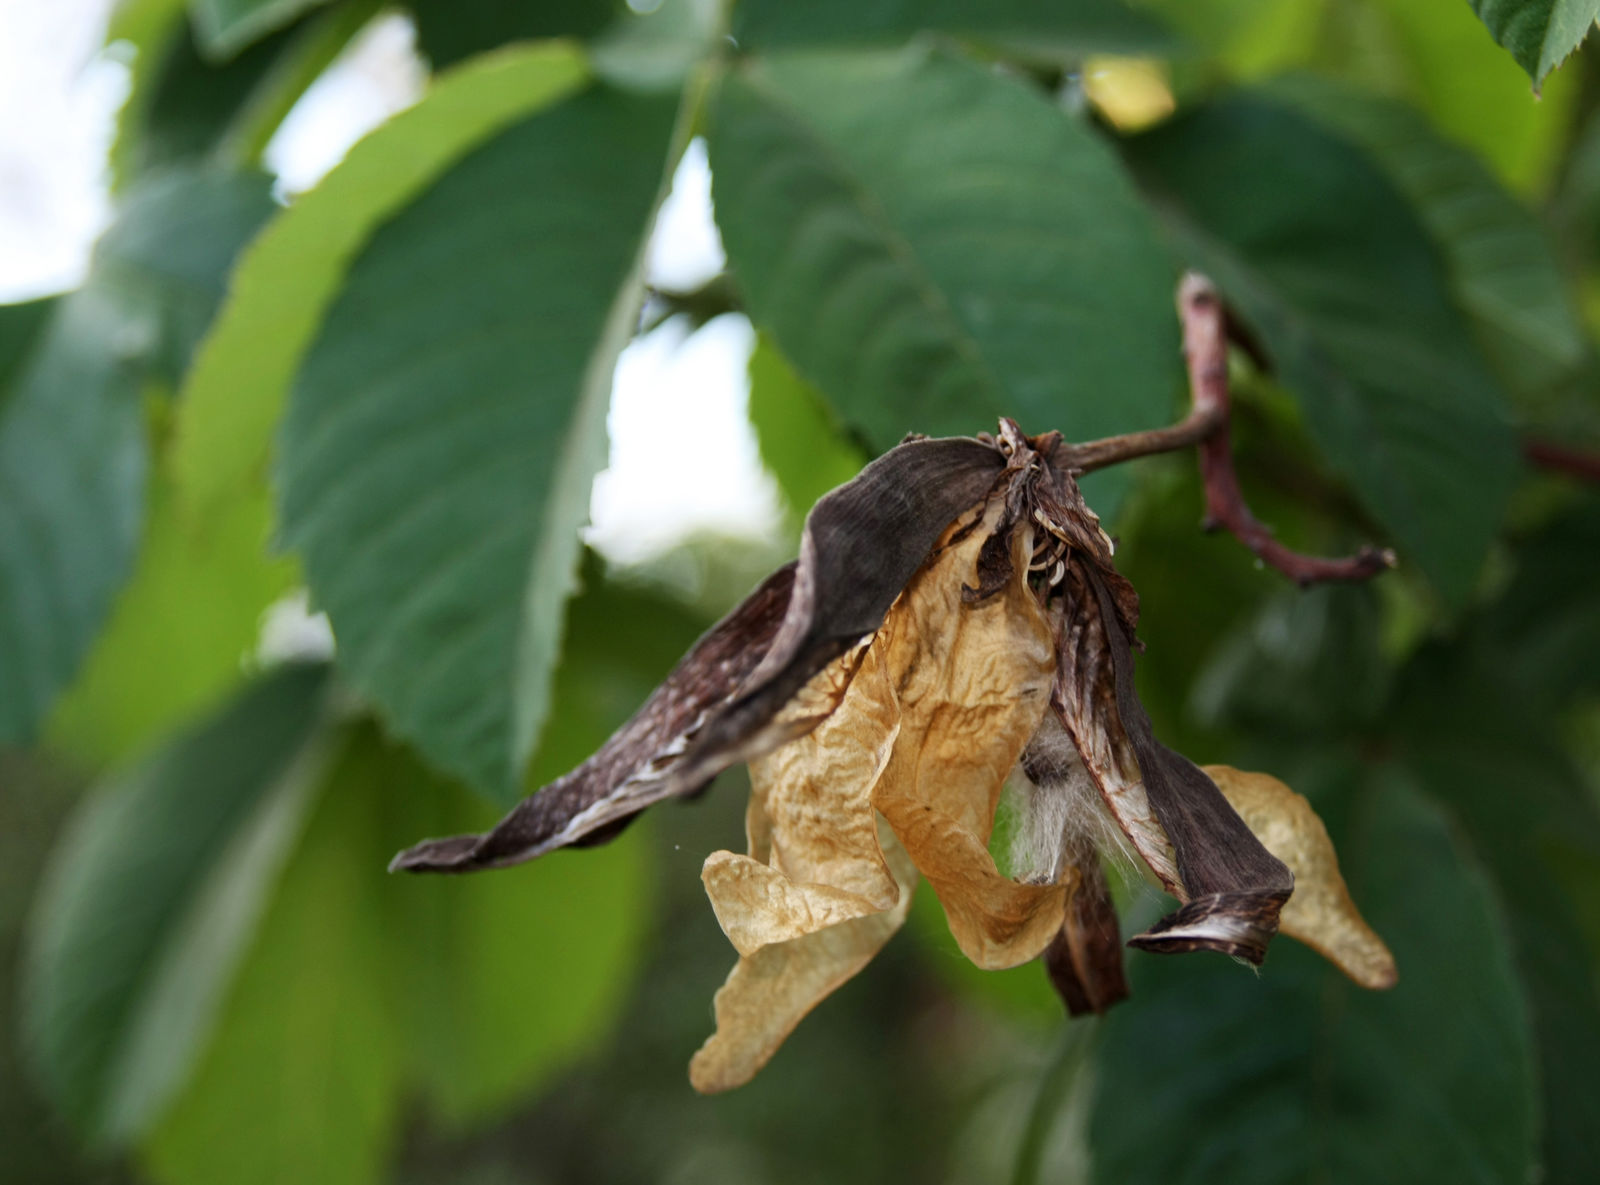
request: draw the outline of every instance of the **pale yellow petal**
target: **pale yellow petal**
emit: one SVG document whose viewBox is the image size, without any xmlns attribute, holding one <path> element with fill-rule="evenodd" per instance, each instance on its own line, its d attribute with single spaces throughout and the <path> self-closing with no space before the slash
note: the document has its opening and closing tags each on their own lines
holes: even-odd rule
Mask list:
<svg viewBox="0 0 1600 1185">
<path fill-rule="evenodd" d="M 1056 663 L 1052 630 L 1025 579 L 1032 533 L 1019 524 L 1012 539 L 1014 576 L 994 595 L 973 603 L 963 592 L 981 586 L 977 561 L 1001 508 L 997 500 L 976 530 L 949 541 L 895 603 L 875 643 L 899 699 L 900 729 L 892 758 L 873 792 L 873 800 L 943 904 L 954 937 L 968 958 L 985 969 L 1014 966 L 1036 957 L 1058 933 L 1064 916 L 1069 885 L 1022 885 L 1002 875 L 986 848 L 1004 782 L 1043 716 Z"/>
<path fill-rule="evenodd" d="M 879 913 L 896 903 L 892 898 L 886 905 L 826 884 L 795 882 L 781 871 L 750 857 L 722 851 L 711 854 L 703 866 L 702 879 L 721 928 L 740 955 L 751 955 L 765 946 L 784 942 L 873 913 Z"/>
<path fill-rule="evenodd" d="M 700 1093 L 715 1093 L 745 1084 L 765 1065 L 803 1017 L 836 988 L 861 971 L 902 924 L 910 907 L 916 872 L 886 827 L 882 835 L 882 851 L 898 885 L 898 902 L 892 909 L 824 928 L 786 942 L 769 945 L 740 960 L 714 999 L 717 1030 L 690 1062 L 690 1082 Z"/>
<path fill-rule="evenodd" d="M 1324 825 L 1305 798 L 1272 776 L 1215 765 L 1203 767 L 1260 842 L 1291 869 L 1295 878 L 1294 892 L 1280 914 L 1280 931 L 1303 942 L 1331 960 L 1357 984 L 1374 990 L 1392 987 L 1397 981 L 1397 970 L 1392 954 L 1359 914 L 1339 869 L 1336 852 Z"/>
<path fill-rule="evenodd" d="M 897 901 L 896 883 L 880 852 L 876 813 L 871 802 L 872 787 L 890 761 L 899 728 L 898 708 L 875 644 L 866 654 L 838 707 L 811 732 L 751 762 L 752 802 L 746 825 L 751 857 L 765 862 L 795 882 L 825 885 L 857 895 L 886 910 Z M 813 683 L 830 676 L 825 670 Z"/>
</svg>

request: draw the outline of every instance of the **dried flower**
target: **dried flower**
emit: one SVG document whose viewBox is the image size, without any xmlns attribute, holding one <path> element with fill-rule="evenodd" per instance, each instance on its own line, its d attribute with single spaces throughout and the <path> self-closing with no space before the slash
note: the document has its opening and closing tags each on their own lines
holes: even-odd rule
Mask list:
<svg viewBox="0 0 1600 1185">
<path fill-rule="evenodd" d="M 1058 433 L 1028 439 L 1007 419 L 997 437 L 907 440 L 819 502 L 808 518 L 799 561 L 778 571 L 699 641 L 636 715 L 583 765 L 523 802 L 488 834 L 426 841 L 395 858 L 395 868 L 460 872 L 518 863 L 555 848 L 603 841 L 655 801 L 695 793 L 733 762 L 750 761 L 747 854 L 712 853 L 702 876 L 720 924 L 741 957 L 716 1000 L 717 1030 L 691 1063 L 691 1082 L 705 1092 L 747 1082 L 811 1008 L 865 965 L 903 922 L 918 873 L 933 886 L 963 953 L 983 968 L 1011 967 L 1041 956 L 1070 1012 L 1101 1011 L 1126 995 L 1119 933 L 1098 853 L 1108 834 L 1127 846 L 1182 905 L 1128 945 L 1155 951 L 1217 950 L 1259 965 L 1280 924 L 1370 988 L 1394 983 L 1394 961 L 1351 904 L 1325 831 L 1306 801 L 1268 776 L 1196 765 L 1156 741 L 1132 679 L 1138 598 L 1112 564 L 1112 546 L 1065 465 Z M 1016 879 L 1001 872 L 988 850 L 996 810 L 1009 779 L 1021 804 Z"/>
</svg>

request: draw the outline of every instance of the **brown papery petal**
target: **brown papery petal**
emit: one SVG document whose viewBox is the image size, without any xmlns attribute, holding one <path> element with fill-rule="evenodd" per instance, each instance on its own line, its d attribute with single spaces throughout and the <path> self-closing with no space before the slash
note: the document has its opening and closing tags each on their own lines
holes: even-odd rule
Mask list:
<svg viewBox="0 0 1600 1185">
<path fill-rule="evenodd" d="M 714 999 L 717 1031 L 692 1058 L 689 1070 L 691 1085 L 702 1094 L 724 1091 L 747 1083 L 767 1062 L 804 1016 L 831 992 L 859 972 L 903 924 L 911 902 L 917 872 L 886 827 L 881 834 L 882 855 L 898 886 L 898 900 L 893 908 L 822 928 L 791 940 L 770 945 L 742 958 Z"/>
<path fill-rule="evenodd" d="M 976 600 L 962 591 L 986 587 L 978 562 L 1004 508 L 997 498 L 976 530 L 948 533 L 944 549 L 908 586 L 889 614 L 873 646 L 885 652 L 885 668 L 899 698 L 900 731 L 889 763 L 871 798 L 942 901 L 955 940 L 971 961 L 987 970 L 1014 966 L 1036 957 L 1060 931 L 1071 884 L 1023 885 L 1001 874 L 987 848 L 995 812 L 1005 780 L 1042 719 L 1056 662 L 1051 627 L 1025 580 L 1032 533 L 1019 526 L 1012 541 L 1013 576 L 992 595 Z"/>
<path fill-rule="evenodd" d="M 949 522 L 983 499 L 1005 466 L 996 448 L 967 437 L 906 442 L 869 464 L 856 478 L 823 497 L 808 516 L 798 563 L 779 570 L 703 637 L 633 717 L 581 766 L 523 801 L 489 833 L 425 841 L 398 855 L 390 867 L 412 871 L 459 872 L 516 864 L 559 847 L 604 841 L 654 802 L 695 793 L 728 766 L 768 751 L 812 727 L 819 714 L 779 718 L 786 706 L 823 668 L 870 636 Z"/>
<path fill-rule="evenodd" d="M 1263 845 L 1289 867 L 1295 876 L 1294 892 L 1280 913 L 1280 930 L 1322 953 L 1358 985 L 1376 990 L 1394 987 L 1398 977 L 1393 955 L 1359 914 L 1339 870 L 1336 852 L 1324 825 L 1306 799 L 1270 775 L 1240 771 L 1229 766 L 1215 765 L 1203 768 Z"/>
</svg>

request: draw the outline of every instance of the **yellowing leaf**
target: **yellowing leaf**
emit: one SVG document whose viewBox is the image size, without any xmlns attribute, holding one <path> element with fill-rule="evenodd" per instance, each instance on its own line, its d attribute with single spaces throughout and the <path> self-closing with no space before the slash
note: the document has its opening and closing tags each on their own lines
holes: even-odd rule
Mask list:
<svg viewBox="0 0 1600 1185">
<path fill-rule="evenodd" d="M 1391 952 L 1358 912 L 1338 867 L 1337 856 L 1325 827 L 1306 799 L 1272 776 L 1216 765 L 1203 768 L 1263 845 L 1293 871 L 1296 888 L 1280 914 L 1280 931 L 1303 942 L 1332 961 L 1357 984 L 1370 989 L 1387 989 L 1397 983 L 1397 969 Z"/>
</svg>

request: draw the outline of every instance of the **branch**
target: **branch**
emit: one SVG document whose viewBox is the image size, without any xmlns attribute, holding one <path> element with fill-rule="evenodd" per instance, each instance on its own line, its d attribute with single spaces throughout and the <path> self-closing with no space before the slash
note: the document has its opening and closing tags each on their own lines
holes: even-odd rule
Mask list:
<svg viewBox="0 0 1600 1185">
<path fill-rule="evenodd" d="M 1394 552 L 1367 546 L 1349 558 L 1308 557 L 1283 546 L 1252 514 L 1243 497 L 1234 467 L 1229 432 L 1231 404 L 1227 380 L 1227 339 L 1224 309 L 1213 284 L 1193 271 L 1185 275 L 1179 286 L 1178 303 L 1193 406 L 1187 418 L 1172 427 L 1135 433 L 1077 445 L 1064 445 L 1056 452 L 1058 462 L 1083 473 L 1139 457 L 1196 446 L 1206 497 L 1205 529 L 1226 528 L 1264 562 L 1303 586 L 1318 582 L 1365 580 L 1396 564 Z"/>
<path fill-rule="evenodd" d="M 1558 472 L 1592 483 L 1600 483 L 1600 454 L 1563 445 L 1548 440 L 1528 439 L 1523 442 L 1523 455 L 1528 462 L 1540 468 Z"/>
</svg>

